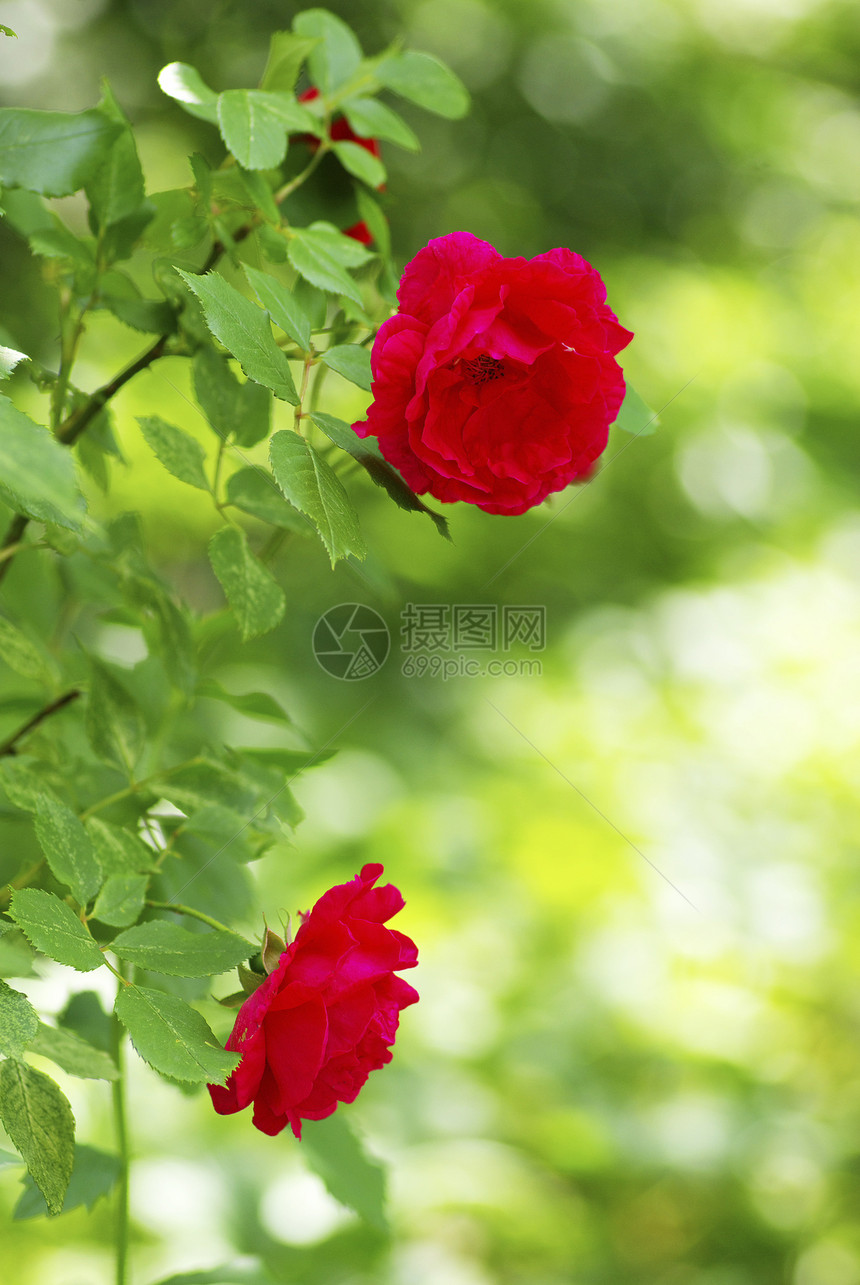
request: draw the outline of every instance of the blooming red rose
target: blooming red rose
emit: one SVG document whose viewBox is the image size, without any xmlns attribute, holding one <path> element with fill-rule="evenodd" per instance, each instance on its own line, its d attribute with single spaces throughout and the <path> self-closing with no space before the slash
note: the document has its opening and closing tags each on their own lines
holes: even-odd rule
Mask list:
<svg viewBox="0 0 860 1285">
<path fill-rule="evenodd" d="M 417 992 L 395 973 L 417 964 L 417 947 L 406 935 L 383 926 L 405 903 L 393 884 L 373 888 L 384 866 L 367 864 L 351 882 L 331 888 L 313 906 L 273 972 L 243 1004 L 225 1048 L 242 1054 L 242 1059 L 225 1086 L 208 1086 L 214 1106 L 219 1114 L 235 1113 L 254 1103 L 253 1124 L 264 1133 L 275 1136 L 289 1124 L 300 1139 L 302 1119 L 321 1119 L 331 1114 L 339 1102 L 353 1102 L 371 1072 L 390 1061 L 401 1009 L 419 1000 Z"/>
<path fill-rule="evenodd" d="M 577 478 L 587 477 L 604 448 L 625 393 L 623 373 L 613 357 L 633 339 L 606 304 L 606 289 L 597 271 L 579 255 L 562 247 L 531 259 L 502 257 L 492 246 L 464 231 L 432 240 L 405 268 L 398 292 L 399 312 L 381 326 L 372 349 L 373 399 L 365 421 L 353 425 L 358 436 L 376 435 L 382 452 L 416 493 L 429 492 L 442 501 L 466 500 L 491 514 L 520 514 Z"/>
</svg>

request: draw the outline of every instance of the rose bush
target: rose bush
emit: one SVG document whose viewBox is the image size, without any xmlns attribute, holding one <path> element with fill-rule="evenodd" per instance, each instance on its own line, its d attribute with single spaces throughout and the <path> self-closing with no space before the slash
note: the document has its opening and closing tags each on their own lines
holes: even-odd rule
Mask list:
<svg viewBox="0 0 860 1285">
<path fill-rule="evenodd" d="M 417 992 L 396 973 L 417 963 L 417 947 L 406 935 L 383 926 L 405 903 L 394 885 L 373 886 L 384 870 L 381 864 L 367 864 L 351 882 L 328 889 L 304 918 L 294 941 L 284 950 L 275 969 L 242 1005 L 226 1047 L 243 1058 L 224 1086 L 208 1086 L 216 1112 L 232 1114 L 254 1103 L 253 1124 L 263 1132 L 275 1136 L 289 1124 L 298 1139 L 301 1135 L 301 1120 L 327 1118 L 340 1102 L 353 1102 L 371 1072 L 389 1062 L 401 1010 L 419 999 Z"/>
<path fill-rule="evenodd" d="M 376 138 L 360 136 L 355 132 L 346 118 L 341 115 L 335 118 L 330 129 L 330 137 L 333 142 L 343 141 L 350 142 L 362 147 L 377 159 L 381 159 L 381 151 L 379 142 Z M 372 245 L 373 237 L 365 221 L 360 220 L 344 230 L 344 234 L 366 245 Z M 311 87 L 299 95 L 298 100 L 302 104 L 319 98 L 319 89 Z M 303 141 L 314 151 L 319 145 L 318 140 L 310 135 L 303 135 Z"/>
<path fill-rule="evenodd" d="M 465 500 L 491 514 L 520 514 L 576 479 L 588 476 L 603 449 L 625 394 L 624 377 L 614 356 L 633 339 L 606 304 L 606 290 L 598 273 L 580 255 L 561 247 L 530 260 L 502 257 L 492 246 L 468 233 L 456 232 L 430 242 L 405 268 L 398 292 L 399 312 L 381 326 L 372 349 L 373 401 L 365 420 L 353 426 L 358 436 L 376 435 L 382 453 L 416 493 L 429 492 L 442 501 Z"/>
</svg>

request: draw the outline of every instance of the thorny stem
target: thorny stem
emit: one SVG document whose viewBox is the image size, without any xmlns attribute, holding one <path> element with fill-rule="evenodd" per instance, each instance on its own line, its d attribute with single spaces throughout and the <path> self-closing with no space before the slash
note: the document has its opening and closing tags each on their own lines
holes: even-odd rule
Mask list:
<svg viewBox="0 0 860 1285">
<path fill-rule="evenodd" d="M 0 744 L 0 757 L 17 754 L 17 742 L 46 719 L 66 706 L 79 697 L 81 693 L 79 689 L 72 689 L 40 710 L 10 736 Z"/>
</svg>

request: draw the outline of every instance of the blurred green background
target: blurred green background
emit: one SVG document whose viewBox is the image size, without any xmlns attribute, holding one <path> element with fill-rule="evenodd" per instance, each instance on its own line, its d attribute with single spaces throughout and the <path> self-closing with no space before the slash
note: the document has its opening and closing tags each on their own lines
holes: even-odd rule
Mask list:
<svg viewBox="0 0 860 1285">
<path fill-rule="evenodd" d="M 450 62 L 475 96 L 471 116 L 452 123 L 404 108 L 424 145 L 416 157 L 388 148 L 387 210 L 401 263 L 431 237 L 464 227 L 512 255 L 569 245 L 599 267 L 618 317 L 637 334 L 623 361 L 631 382 L 662 415 L 657 434 L 613 434 L 598 477 L 518 520 L 451 508 L 452 546 L 359 480 L 353 484 L 372 552 L 364 568 L 329 571 L 322 548 L 299 542 L 278 565 L 290 606 L 277 632 L 243 648 L 232 633 L 219 640 L 219 677 L 235 690 L 266 689 L 281 698 L 313 745 L 336 744 L 338 756 L 296 784 L 308 820 L 257 872 L 262 906 L 295 910 L 369 860 L 380 860 L 409 903 L 398 924 L 421 944 L 420 1005 L 405 1013 L 393 1064 L 373 1077 L 349 1116 L 391 1170 L 391 1239 L 340 1209 L 303 1165 L 298 1143 L 256 1135 L 246 1115 L 223 1119 L 139 1068 L 134 1080 L 136 1280 L 261 1254 L 278 1281 L 359 1285 L 860 1285 L 860 1002 L 857 997 L 860 554 L 857 415 L 860 402 L 860 21 L 855 0 L 341 0 L 328 6 L 352 24 L 370 53 L 397 36 Z M 192 61 L 216 89 L 256 82 L 271 29 L 287 26 L 300 6 L 261 0 L 0 0 L 0 19 L 20 35 L 0 43 L 0 97 L 5 104 L 76 110 L 94 103 L 104 74 L 137 127 L 150 191 L 190 182 L 187 154 L 215 149 L 214 133 L 161 96 L 154 77 L 168 60 Z M 133 415 L 155 411 L 196 433 L 182 362 L 164 361 L 114 403 L 128 471 L 117 470 L 107 498 L 90 485 L 95 513 L 141 510 L 152 556 L 197 610 L 218 609 L 221 594 L 203 555 L 212 511 L 161 470 L 139 438 Z M 405 604 L 545 605 L 548 640 L 540 675 L 450 679 L 401 676 L 400 614 Z M 15 1285 L 93 1285 L 110 1279 L 109 1208 L 48 1223 L 7 1223 L 1 1257 Z M 321 611 L 350 600 L 376 607 L 394 636 L 387 667 L 364 682 L 336 682 L 315 665 L 309 637 Z M 4 322 L 17 346 L 50 360 L 56 323 L 38 270 L 0 227 Z M 78 375 L 91 388 L 144 346 L 95 318 Z M 110 1138 L 106 1091 L 63 1078 L 85 1142 Z M 271 745 L 275 731 L 211 709 L 207 735 Z M 67 978 L 59 971 L 23 985 L 52 1012 L 63 1005 Z M 106 655 L 137 660 L 127 630 L 89 625 Z M 345 384 L 328 410 L 357 419 L 364 405 Z M 19 600 L 42 590 L 18 564 L 6 583 Z M 19 1191 L 14 1170 L 0 1175 L 0 1206 L 9 1214 Z"/>
</svg>

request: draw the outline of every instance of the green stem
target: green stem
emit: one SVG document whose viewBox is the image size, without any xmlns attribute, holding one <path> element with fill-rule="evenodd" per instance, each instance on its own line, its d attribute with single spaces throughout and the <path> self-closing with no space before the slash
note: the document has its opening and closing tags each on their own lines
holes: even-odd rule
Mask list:
<svg viewBox="0 0 860 1285">
<path fill-rule="evenodd" d="M 200 911 L 195 908 L 176 903 L 148 900 L 144 903 L 150 908 L 167 910 L 174 913 L 194 918 L 219 931 L 229 932 L 233 931 L 222 923 Z"/>
<path fill-rule="evenodd" d="M 200 756 L 196 756 L 184 762 L 152 774 L 116 792 L 97 801 L 80 814 L 80 820 L 85 821 L 92 815 L 102 810 L 112 804 L 134 795 L 155 781 L 169 776 L 190 766 L 194 766 L 204 761 Z"/>
<path fill-rule="evenodd" d="M 127 1285 L 127 1264 L 129 1237 L 129 1144 L 126 1111 L 126 1090 L 124 1048 L 124 1029 L 115 1014 L 112 1020 L 112 1049 L 118 1072 L 117 1078 L 112 1084 L 113 1110 L 118 1154 L 120 1162 L 120 1173 L 117 1185 L 116 1232 L 116 1260 L 115 1285 Z M 125 978 L 119 973 L 119 989 L 126 984 Z"/>
</svg>

